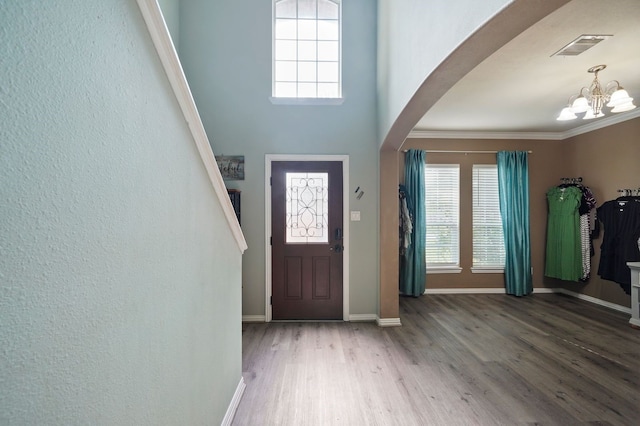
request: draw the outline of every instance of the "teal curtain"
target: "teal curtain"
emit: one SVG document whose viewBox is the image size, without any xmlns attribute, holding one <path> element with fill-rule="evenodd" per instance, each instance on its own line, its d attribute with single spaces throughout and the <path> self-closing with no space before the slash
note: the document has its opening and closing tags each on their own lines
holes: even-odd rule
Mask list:
<svg viewBox="0 0 640 426">
<path fill-rule="evenodd" d="M 424 293 L 426 276 L 425 241 L 426 224 L 425 211 L 425 178 L 424 174 L 425 160 L 425 152 L 420 150 L 409 150 L 405 155 L 405 181 L 404 186 L 409 212 L 412 219 L 412 227 L 411 244 L 407 247 L 404 257 L 401 261 L 400 280 L 400 293 L 406 295 L 417 297 Z"/>
<path fill-rule="evenodd" d="M 499 151 L 497 155 L 498 180 L 500 209 L 503 227 L 506 257 L 505 262 L 505 285 L 507 294 L 518 296 L 530 295 L 533 289 L 532 283 L 530 238 L 529 197 L 528 168 L 528 153 L 523 151 Z"/>
</svg>

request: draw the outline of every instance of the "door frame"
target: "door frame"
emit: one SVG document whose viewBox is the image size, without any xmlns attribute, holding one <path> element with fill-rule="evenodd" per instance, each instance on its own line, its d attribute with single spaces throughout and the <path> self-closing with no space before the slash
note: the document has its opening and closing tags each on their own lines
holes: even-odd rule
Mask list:
<svg viewBox="0 0 640 426">
<path fill-rule="evenodd" d="M 342 225 L 344 246 L 343 255 L 343 321 L 349 321 L 349 266 L 350 252 L 349 211 L 349 155 L 307 155 L 285 154 L 266 154 L 265 157 L 265 322 L 272 322 L 272 307 L 271 303 L 272 289 L 272 247 L 270 243 L 270 238 L 272 234 L 271 223 L 271 186 L 270 182 L 272 161 L 295 161 L 304 162 L 331 161 L 342 162 L 343 184 L 343 221 Z"/>
</svg>

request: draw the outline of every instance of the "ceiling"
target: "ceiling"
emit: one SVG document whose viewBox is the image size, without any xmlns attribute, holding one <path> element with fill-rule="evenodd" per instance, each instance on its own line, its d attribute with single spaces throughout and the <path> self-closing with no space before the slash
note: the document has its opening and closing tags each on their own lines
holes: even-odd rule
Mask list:
<svg viewBox="0 0 640 426">
<path fill-rule="evenodd" d="M 465 76 L 434 105 L 415 126 L 412 133 L 417 136 L 470 133 L 474 135 L 504 133 L 514 137 L 518 134 L 529 136 L 533 134 L 560 139 L 631 118 L 640 116 L 640 0 L 573 0 L 525 31 L 493 54 Z M 582 87 L 590 85 L 594 76 L 586 71 L 598 64 L 606 64 L 607 68 L 599 73 L 598 78 L 603 85 L 612 80 L 617 80 L 628 91 L 638 108 L 628 112 L 613 114 L 605 107 L 606 117 L 589 120 L 556 121 L 556 118 L 571 96 L 578 93 Z M 577 56 L 551 56 L 557 51 L 582 34 L 603 34 L 614 35 Z"/>
</svg>

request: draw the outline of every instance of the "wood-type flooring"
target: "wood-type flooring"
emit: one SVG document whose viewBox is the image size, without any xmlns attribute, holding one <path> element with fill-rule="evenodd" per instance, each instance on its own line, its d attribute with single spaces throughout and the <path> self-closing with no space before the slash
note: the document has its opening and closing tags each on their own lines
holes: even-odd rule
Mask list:
<svg viewBox="0 0 640 426">
<path fill-rule="evenodd" d="M 400 298 L 401 327 L 381 328 L 373 323 L 347 322 L 243 324 L 243 372 L 246 388 L 233 421 L 234 425 L 511 425 L 640 425 L 640 330 L 628 326 L 628 315 L 573 298 L 556 294 L 535 294 L 525 297 L 482 295 L 428 295 L 418 298 Z"/>
</svg>

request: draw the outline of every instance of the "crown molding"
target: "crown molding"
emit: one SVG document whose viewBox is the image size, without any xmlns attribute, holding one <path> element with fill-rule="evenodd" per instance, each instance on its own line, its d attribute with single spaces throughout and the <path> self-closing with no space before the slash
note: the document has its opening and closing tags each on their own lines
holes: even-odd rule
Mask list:
<svg viewBox="0 0 640 426">
<path fill-rule="evenodd" d="M 593 131 L 640 117 L 640 107 L 626 113 L 617 114 L 609 116 L 600 120 L 594 121 L 582 126 L 564 132 L 565 136 L 564 139 L 576 136 Z"/>
<path fill-rule="evenodd" d="M 524 139 L 537 140 L 563 140 L 633 119 L 640 117 L 640 107 L 628 112 L 614 115 L 562 132 L 504 132 L 494 131 L 490 132 L 478 131 L 448 131 L 414 130 L 410 132 L 407 138 L 438 139 L 492 139 L 496 140 L 505 139 L 511 139 L 520 140 Z"/>
<path fill-rule="evenodd" d="M 557 140 L 563 139 L 563 133 L 551 132 L 503 132 L 495 131 L 491 132 L 479 131 L 441 131 L 419 130 L 412 130 L 406 138 L 442 139 L 514 139 Z"/>
</svg>

